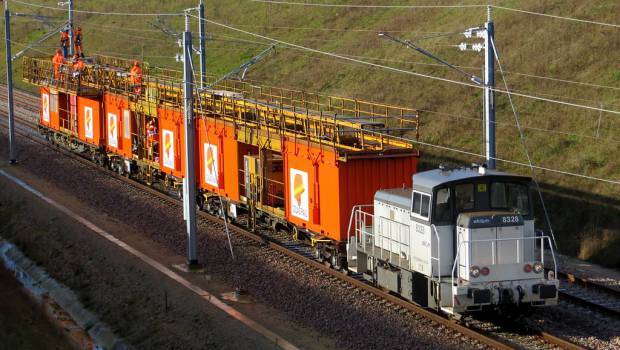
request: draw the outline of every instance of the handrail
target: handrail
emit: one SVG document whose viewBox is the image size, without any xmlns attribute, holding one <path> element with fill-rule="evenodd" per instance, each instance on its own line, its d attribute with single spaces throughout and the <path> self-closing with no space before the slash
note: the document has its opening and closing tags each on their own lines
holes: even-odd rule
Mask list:
<svg viewBox="0 0 620 350">
<path fill-rule="evenodd" d="M 432 243 L 431 245 L 430 264 L 430 268 L 431 282 L 433 279 L 432 263 L 435 259 L 438 263 L 438 282 L 442 281 L 441 280 L 441 249 L 440 238 L 437 231 L 435 224 L 431 224 L 431 230 L 434 231 L 436 239 L 437 239 L 437 245 L 438 256 L 437 258 L 433 258 L 432 253 Z"/>
<path fill-rule="evenodd" d="M 211 91 L 204 91 L 196 95 L 195 107 L 198 116 L 217 118 L 233 122 L 238 127 L 258 128 L 270 134 L 300 137 L 310 141 L 333 146 L 338 152 L 383 151 L 387 148 L 413 151 L 413 143 L 392 134 L 403 130 L 403 126 L 412 125 L 411 131 L 418 133 L 419 120 L 415 109 L 384 104 L 277 88 L 256 86 L 248 82 L 224 81 L 216 87 L 239 93 L 219 96 Z M 77 80 L 62 70 L 59 79 L 53 79 L 54 67 L 49 58 L 24 57 L 24 80 L 36 85 L 53 85 L 66 90 L 92 92 L 108 91 L 130 96 L 137 103 L 148 103 L 154 106 L 163 104 L 182 109 L 182 82 L 170 74 L 158 74 L 157 70 L 145 67 L 140 88 L 133 84 L 128 73 L 129 60 L 100 56 L 97 61 L 104 64 L 89 65 Z M 381 126 L 372 123 L 380 121 Z M 400 122 L 400 128 L 394 126 Z"/>
<path fill-rule="evenodd" d="M 351 214 L 348 226 L 347 235 L 347 240 L 350 245 L 351 232 L 351 228 L 352 224 L 354 221 L 354 216 L 356 211 L 361 211 L 361 208 L 368 207 L 372 207 L 375 205 L 371 204 L 368 204 L 364 205 L 354 205 L 351 210 Z"/>
<path fill-rule="evenodd" d="M 536 240 L 540 239 L 541 243 L 540 260 L 544 267 L 544 240 L 546 239 L 549 244 L 551 248 L 551 252 L 554 264 L 554 276 L 557 276 L 557 264 L 554 251 L 551 244 L 551 240 L 549 236 L 540 236 L 538 237 L 528 237 L 506 238 L 475 240 L 461 241 L 458 246 L 454 261 L 453 263 L 451 280 L 452 286 L 454 286 L 455 272 L 459 272 L 456 269 L 457 264 L 459 261 L 461 251 L 461 247 L 467 244 L 471 247 L 471 243 L 480 243 L 491 242 L 493 250 L 495 246 L 495 242 L 508 241 L 532 240 Z M 493 264 L 495 264 L 495 257 L 493 257 Z M 469 252 L 471 255 L 471 248 Z M 458 277 L 460 278 L 460 274 Z"/>
</svg>

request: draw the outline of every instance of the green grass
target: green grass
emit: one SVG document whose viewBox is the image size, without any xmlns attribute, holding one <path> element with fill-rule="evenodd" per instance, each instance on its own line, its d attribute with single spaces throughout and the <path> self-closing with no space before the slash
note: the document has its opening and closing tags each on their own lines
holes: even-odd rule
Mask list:
<svg viewBox="0 0 620 350">
<path fill-rule="evenodd" d="M 452 46 L 465 40 L 463 36 L 456 35 L 420 40 L 431 32 L 451 33 L 482 24 L 486 17 L 486 9 L 349 9 L 270 5 L 243 0 L 208 0 L 207 16 L 215 21 L 237 25 L 242 29 L 322 50 L 381 59 L 374 62 L 431 75 L 461 80 L 460 76 L 444 68 L 426 64 L 434 62 L 413 51 L 381 39 L 375 34 L 381 30 L 399 31 L 396 35 L 412 40 L 449 61 L 479 75 L 483 62 L 481 53 L 461 53 Z M 276 53 L 250 70 L 248 77 L 273 85 L 373 100 L 458 116 L 421 112 L 421 140 L 477 153 L 482 152 L 482 122 L 466 118 L 481 118 L 481 92 L 474 89 L 369 67 L 279 46 Z M 524 73 L 619 87 L 620 74 L 615 53 L 620 51 L 618 29 L 495 10 L 496 41 L 509 86 L 513 89 L 582 104 L 620 110 L 619 90 L 591 87 L 533 78 L 513 73 Z M 620 179 L 619 144 L 620 116 L 514 97 L 533 163 L 544 167 L 615 180 Z M 619 244 L 620 210 L 620 186 L 537 170 L 535 175 L 549 195 L 552 219 L 562 251 L 576 256 L 595 255 L 582 253 L 582 243 L 591 240 L 609 245 Z M 85 51 L 142 58 L 155 64 L 181 68 L 172 58 L 179 50 L 174 40 L 159 32 L 149 22 L 154 18 L 136 17 L 117 17 L 76 14 L 76 22 L 85 29 Z M 620 2 L 605 0 L 593 4 L 576 0 L 522 1 L 495 1 L 500 5 L 547 13 L 619 24 Z M 217 40 L 208 42 L 208 71 L 214 74 L 223 74 L 263 49 L 266 45 L 234 42 L 230 37 L 256 41 L 264 40 L 233 32 L 208 24 L 207 29 Z M 527 162 L 507 97 L 501 94 L 497 99 L 497 152 L 499 158 Z M 177 12 L 196 5 L 197 1 L 85 1 L 75 0 L 76 9 L 123 12 Z M 32 20 L 15 19 L 12 27 L 14 41 L 30 42 L 46 29 Z M 479 162 L 481 158 L 425 147 L 421 149 L 428 160 L 447 159 L 462 163 Z M 500 169 L 530 175 L 530 168 L 499 162 Z M 165 18 L 171 26 L 181 31 L 183 18 Z M 41 50 L 51 54 L 57 38 L 53 38 Z M 394 4 L 430 3 L 421 1 L 393 0 Z M 15 5 L 13 11 L 30 12 L 34 10 Z M 64 13 L 39 10 L 43 14 L 64 15 Z M 319 30 L 339 27 L 348 31 Z M 55 7 L 57 1 L 40 1 Z M 496 85 L 504 87 L 499 74 Z M 315 28 L 307 30 L 274 27 Z M 606 224 L 593 225 L 595 219 Z M 565 193 L 577 193 L 569 199 Z M 587 247 L 600 247 L 598 243 Z"/>
</svg>

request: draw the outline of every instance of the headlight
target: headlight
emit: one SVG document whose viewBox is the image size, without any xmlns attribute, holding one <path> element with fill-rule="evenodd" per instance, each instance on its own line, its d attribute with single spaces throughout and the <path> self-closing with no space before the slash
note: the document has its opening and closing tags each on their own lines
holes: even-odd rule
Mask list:
<svg viewBox="0 0 620 350">
<path fill-rule="evenodd" d="M 544 268 L 543 264 L 541 262 L 537 262 L 533 264 L 533 271 L 538 274 L 539 273 L 543 272 Z"/>
<path fill-rule="evenodd" d="M 477 266 L 472 266 L 470 269 L 470 276 L 474 278 L 475 278 L 479 277 L 480 273 L 480 268 Z"/>
</svg>

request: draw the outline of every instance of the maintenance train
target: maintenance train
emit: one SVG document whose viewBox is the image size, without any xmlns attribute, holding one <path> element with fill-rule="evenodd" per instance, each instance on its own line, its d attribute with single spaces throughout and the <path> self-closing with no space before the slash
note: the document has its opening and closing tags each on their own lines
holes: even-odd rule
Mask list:
<svg viewBox="0 0 620 350">
<path fill-rule="evenodd" d="M 529 178 L 488 170 L 481 166 L 416 172 L 419 153 L 402 134 L 419 132 L 416 110 L 383 104 L 270 87 L 228 79 L 195 92 L 194 118 L 198 207 L 255 229 L 262 222 L 310 243 L 317 257 L 337 269 L 357 271 L 371 282 L 420 305 L 457 315 L 488 307 L 557 304 L 558 283 L 553 269 L 545 273 L 544 250 L 550 239 L 535 235 Z M 98 56 L 84 59 L 86 67 L 76 74 L 67 65 L 55 70 L 48 58 L 24 57 L 24 81 L 39 86 L 41 98 L 39 130 L 48 140 L 91 158 L 96 164 L 181 196 L 185 168 L 182 81 L 177 73 L 145 64 L 139 87 L 127 77 L 133 62 L 116 58 Z"/>
</svg>

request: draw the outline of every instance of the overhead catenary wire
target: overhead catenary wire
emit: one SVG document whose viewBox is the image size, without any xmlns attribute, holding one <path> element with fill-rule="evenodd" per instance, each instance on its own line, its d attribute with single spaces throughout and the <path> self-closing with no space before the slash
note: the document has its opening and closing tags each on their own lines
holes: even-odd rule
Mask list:
<svg viewBox="0 0 620 350">
<path fill-rule="evenodd" d="M 251 0 L 257 2 L 268 2 L 273 3 L 316 6 L 357 7 L 378 7 L 433 8 L 454 8 L 491 7 L 505 10 L 514 11 L 557 18 L 573 20 L 582 22 L 620 27 L 620 25 L 604 23 L 600 22 L 583 20 L 539 13 L 517 9 L 492 5 L 355 5 L 333 4 L 319 4 L 277 1 L 257 0 Z M 180 16 L 185 13 L 133 13 L 111 12 L 104 12 L 81 10 L 74 10 L 74 12 L 91 14 L 127 16 Z M 562 82 L 571 83 L 594 87 L 620 90 L 620 88 L 615 87 L 569 80 L 508 71 L 509 74 L 516 74 L 525 76 Z M 28 6 L 43 8 L 62 11 L 67 11 L 62 8 L 30 3 L 18 0 L 12 0 L 13 2 Z M 292 27 L 275 27 L 273 28 L 296 29 L 301 29 L 308 30 L 312 29 L 321 30 L 340 30 L 333 28 L 314 28 Z M 340 29 L 343 31 L 371 31 L 373 30 L 353 29 Z M 427 33 L 451 35 L 456 33 L 432 32 Z M 153 31 L 155 30 L 141 29 L 139 31 Z M 94 26 L 104 27 L 105 26 L 94 24 Z M 251 26 L 249 25 L 236 25 L 239 26 Z"/>
<path fill-rule="evenodd" d="M 544 76 L 507 70 L 503 72 L 507 74 L 523 76 L 533 78 L 571 84 L 586 86 L 603 89 L 618 90 L 620 91 L 620 87 L 599 84 L 587 82 L 564 79 L 554 77 Z M 445 67 L 444 65 L 435 63 L 415 61 L 408 61 L 365 56 L 337 53 L 340 55 L 355 58 L 364 59 L 387 62 L 407 64 L 426 66 Z M 213 34 L 225 38 L 229 38 L 248 43 L 267 46 L 271 43 L 243 39 L 236 37 L 219 34 Z M 601 103 L 600 101 L 571 97 L 553 95 L 552 97 L 561 97 L 578 100 Z M 479 70 L 479 67 L 466 66 L 460 65 L 454 65 L 459 68 L 466 69 Z M 552 95 L 548 94 L 539 93 L 539 94 L 552 96 Z M 375 33 L 378 32 L 374 30 L 371 32 Z M 524 90 L 515 90 L 519 92 Z"/>
<path fill-rule="evenodd" d="M 316 31 L 325 31 L 329 32 L 333 31 L 342 32 L 352 32 L 375 33 L 379 30 L 375 29 L 347 28 L 341 28 L 317 27 L 305 27 L 283 26 L 275 26 L 255 25 L 249 24 L 227 23 L 229 25 L 240 27 L 248 27 L 264 29 L 280 29 L 293 30 Z M 453 34 L 448 32 L 421 31 L 411 30 L 401 30 L 381 29 L 384 31 L 406 33 L 433 34 Z"/>
<path fill-rule="evenodd" d="M 344 56 L 330 52 L 307 47 L 301 45 L 288 42 L 279 39 L 273 38 L 260 34 L 251 32 L 208 19 L 205 19 L 205 22 L 252 36 L 257 37 L 287 46 L 296 48 L 315 53 L 353 62 L 355 62 L 394 72 L 421 77 L 444 82 L 481 89 L 485 88 L 479 85 L 426 74 L 410 71 L 366 61 Z M 616 115 L 620 115 L 620 111 L 606 109 L 594 106 L 583 105 L 569 102 L 540 97 L 527 94 L 513 92 L 512 95 L 551 103 L 580 108 L 610 113 Z M 506 94 L 507 92 L 501 89 L 493 88 L 492 90 L 499 93 Z M 191 15 L 193 18 L 198 16 Z"/>
<path fill-rule="evenodd" d="M 72 11 L 75 13 L 80 13 L 98 15 L 121 16 L 183 16 L 186 14 L 182 12 L 174 13 L 141 13 L 119 12 L 108 12 L 85 10 L 79 10 L 73 9 Z M 20 4 L 26 6 L 34 7 L 66 12 L 68 10 L 65 8 L 57 7 L 38 4 L 31 3 L 19 0 L 11 0 L 11 2 Z"/>
<path fill-rule="evenodd" d="M 302 46 L 248 31 L 217 22 L 209 19 L 204 19 L 208 23 L 252 36 L 271 41 L 273 43 L 279 43 L 286 46 L 294 47 L 311 52 L 313 52 L 332 57 L 373 66 L 406 74 L 424 77 L 442 81 L 455 83 L 461 85 L 482 88 L 476 85 L 428 75 L 415 72 L 411 72 L 396 68 L 376 64 L 369 62 L 346 57 L 328 52 Z M 609 183 L 611 184 L 620 185 L 620 181 L 571 172 L 537 165 L 531 165 L 524 163 L 506 159 L 495 157 L 495 160 L 515 165 L 525 166 L 556 173 Z M 455 152 L 472 156 L 484 158 L 486 156 L 472 152 L 412 139 L 401 137 L 397 137 L 407 142 L 411 142 L 421 145 Z M 533 98 L 533 99 L 580 107 L 588 109 L 601 110 L 601 108 L 597 108 L 548 99 L 517 93 L 511 93 L 512 95 Z M 604 110 L 603 111 L 615 114 L 620 114 L 620 111 Z M 506 93 L 506 91 L 499 89 L 492 90 L 502 93 Z M 197 16 L 191 15 L 190 16 L 198 18 Z"/>
<path fill-rule="evenodd" d="M 617 143 L 620 143 L 620 140 L 609 138 L 593 136 L 582 133 L 540 128 L 527 125 L 521 125 L 521 129 L 531 130 L 539 132 L 555 134 L 574 137 L 584 138 L 601 141 Z M 461 119 L 478 122 L 482 121 L 482 118 L 441 112 L 425 109 L 416 108 L 417 111 L 431 114 L 446 118 L 457 119 Z M 210 49 L 218 51 L 220 50 L 247 51 L 247 49 L 226 47 L 213 47 Z M 301 53 L 290 53 L 293 55 L 321 60 L 328 60 L 328 58 L 316 57 Z M 517 126 L 513 123 L 494 121 L 493 124 L 503 127 L 515 127 Z M 579 99 L 585 101 L 598 102 L 593 100 Z M 224 39 L 219 39 L 215 38 L 214 40 L 218 40 L 227 41 Z M 161 56 L 144 56 L 147 57 L 163 57 Z M 356 63 L 347 63 L 351 65 Z"/>
<path fill-rule="evenodd" d="M 520 139 L 530 168 L 530 172 L 542 205 L 543 212 L 553 240 L 556 249 L 558 248 L 555 236 L 542 193 L 534 171 L 533 164 L 527 144 L 526 139 L 521 127 L 517 111 L 512 99 L 503 70 L 496 45 L 494 41 L 493 36 L 489 36 L 490 42 L 493 50 L 494 58 L 497 62 L 503 82 L 505 90 L 509 92 L 507 95 L 509 100 L 519 134 Z"/>
<path fill-rule="evenodd" d="M 432 5 L 395 5 L 383 4 L 379 5 L 367 4 L 346 4 L 320 3 L 288 1 L 270 0 L 251 0 L 249 1 L 260 3 L 265 3 L 283 5 L 290 5 L 314 7 L 343 8 L 355 8 L 366 9 L 370 8 L 381 9 L 421 9 L 425 8 L 430 9 L 453 8 L 485 8 L 490 7 L 496 9 L 552 18 L 556 19 L 603 26 L 618 28 L 620 28 L 620 24 L 610 23 L 564 16 L 548 14 L 539 12 L 520 9 L 503 6 L 484 4 L 478 4 Z"/>
<path fill-rule="evenodd" d="M 491 5 L 492 8 L 521 13 L 552 18 L 562 20 L 578 22 L 587 24 L 591 24 L 616 28 L 620 28 L 620 24 L 608 23 L 597 21 L 582 19 L 563 16 L 542 13 L 538 12 L 519 9 L 495 5 Z"/>
<path fill-rule="evenodd" d="M 596 140 L 616 143 L 620 143 L 620 141 L 612 138 L 597 137 L 579 133 L 570 132 L 534 127 L 526 125 L 522 125 L 521 128 L 541 132 L 557 134 L 568 136 L 578 137 Z M 416 109 L 418 111 L 454 119 L 460 119 L 469 120 L 477 122 L 481 121 L 481 118 L 446 113 L 425 109 Z M 104 51 L 98 50 L 96 51 L 90 51 L 95 54 L 112 55 L 126 56 L 130 58 L 136 56 L 128 53 L 122 53 L 115 51 Z M 174 59 L 174 56 L 152 55 L 143 55 L 144 57 L 151 58 Z M 492 122 L 496 125 L 504 127 L 516 127 L 515 124 L 497 121 Z M 18 45 L 26 47 L 26 43 L 11 40 L 12 43 Z M 38 53 L 47 55 L 49 53 L 33 48 L 29 49 Z M 158 64 L 160 66 L 167 68 L 179 68 L 171 66 Z M 263 44 L 259 42 L 249 41 L 253 43 Z M 223 48 L 211 48 L 218 50 Z M 240 42 L 244 42 L 242 38 Z M 50 48 L 53 46 L 45 46 Z M 227 48 L 225 49 L 229 50 L 232 48 Z M 586 100 L 594 102 L 593 100 Z"/>
<path fill-rule="evenodd" d="M 480 88 L 476 85 L 420 73 L 407 71 L 393 67 L 385 66 L 361 60 L 346 57 L 328 52 L 310 48 L 261 35 L 230 26 L 211 20 L 206 19 L 206 22 L 235 31 L 274 42 L 282 44 L 286 46 L 295 47 L 303 50 L 341 59 L 359 63 L 379 68 L 410 75 L 418 76 L 441 81 L 453 83 L 465 86 Z M 602 178 L 555 169 L 545 167 L 536 165 L 532 165 L 533 168 L 539 169 L 561 174 L 574 176 L 619 185 L 620 181 Z M 530 98 L 555 103 L 616 114 L 620 114 L 620 112 L 596 107 L 575 104 L 516 93 L 512 93 L 512 95 Z M 402 138 L 404 140 L 422 145 L 451 151 L 478 157 L 484 157 L 476 153 L 453 148 L 410 139 Z M 182 13 L 176 14 L 138 14 L 116 13 L 102 13 L 98 14 L 115 15 L 142 15 L 146 16 L 153 15 L 183 15 Z M 27 5 L 66 11 L 63 9 L 46 6 L 32 4 L 17 0 L 12 1 Z M 505 159 L 495 158 L 496 160 L 511 164 L 529 166 L 523 163 Z M 500 89 L 493 90 L 500 93 L 508 93 Z M 197 18 L 199 17 L 190 14 L 190 16 Z M 93 12 L 97 14 L 95 11 L 87 11 L 87 13 Z"/>
<path fill-rule="evenodd" d="M 298 5 L 314 7 L 358 8 L 379 8 L 388 9 L 392 8 L 399 9 L 408 8 L 413 9 L 418 8 L 476 8 L 489 7 L 486 4 L 458 5 L 394 5 L 352 4 L 343 4 L 323 3 L 301 2 L 271 0 L 270 0 L 251 0 L 249 1 L 260 3 L 266 3 L 282 5 Z"/>
</svg>

